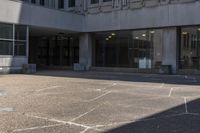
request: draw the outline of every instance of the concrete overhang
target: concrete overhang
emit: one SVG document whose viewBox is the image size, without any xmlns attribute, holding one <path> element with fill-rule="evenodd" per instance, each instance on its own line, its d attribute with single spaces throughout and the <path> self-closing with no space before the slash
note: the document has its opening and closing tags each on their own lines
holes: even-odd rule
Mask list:
<svg viewBox="0 0 200 133">
<path fill-rule="evenodd" d="M 192 1 L 194 2 L 183 3 L 173 4 L 160 5 L 151 7 L 144 7 L 137 9 L 128 9 L 115 11 L 98 13 L 99 14 L 88 14 L 86 17 L 86 32 L 108 31 L 111 30 L 120 30 L 141 29 L 152 28 L 169 27 L 178 26 L 195 25 L 199 25 L 200 23 L 200 15 L 199 17 L 200 9 L 200 1 L 196 1 L 196 2 Z"/>
<path fill-rule="evenodd" d="M 89 32 L 104 31 L 119 30 L 142 29 L 151 28 L 170 27 L 174 26 L 195 25 L 200 25 L 200 19 L 199 15 L 200 9 L 200 3 L 199 1 L 187 3 L 173 4 L 169 4 L 150 7 L 143 7 L 139 9 L 128 9 L 115 11 L 105 12 L 94 14 L 79 15 L 74 13 L 52 9 L 46 8 L 41 6 L 37 6 L 30 4 L 25 4 L 22 2 L 10 0 L 1 0 L 0 9 L 1 9 L 0 16 L 0 22 L 12 23 L 19 24 L 23 24 L 31 26 L 56 29 L 61 30 L 68 32 Z"/>
<path fill-rule="evenodd" d="M 0 13 L 0 22 L 12 23 L 17 24 L 21 24 L 33 26 L 49 28 L 53 28 L 58 29 L 76 32 L 83 32 L 83 28 L 85 25 L 85 18 L 83 15 L 79 15 L 74 13 L 72 13 L 65 11 L 56 10 L 30 4 L 26 4 L 22 2 L 18 1 L 8 0 L 0 0 L 1 4 L 0 5 L 1 12 Z"/>
</svg>

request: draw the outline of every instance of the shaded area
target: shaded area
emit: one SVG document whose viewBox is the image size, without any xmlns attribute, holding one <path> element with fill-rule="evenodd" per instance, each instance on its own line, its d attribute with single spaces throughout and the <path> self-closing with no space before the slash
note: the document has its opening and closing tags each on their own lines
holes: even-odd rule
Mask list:
<svg viewBox="0 0 200 133">
<path fill-rule="evenodd" d="M 110 80 L 123 81 L 136 82 L 140 82 L 159 83 L 173 84 L 186 85 L 200 85 L 200 76 L 196 75 L 192 76 L 193 75 L 188 76 L 184 75 L 166 75 L 152 74 L 148 74 L 130 73 L 125 73 L 103 72 L 91 71 L 87 72 L 83 72 L 65 71 L 54 70 L 50 71 L 49 70 L 47 71 L 39 71 L 34 75 L 59 77 L 79 78 L 91 79 L 104 80 Z"/>
<path fill-rule="evenodd" d="M 121 126 L 110 130 L 105 132 L 106 133 L 153 133 L 199 133 L 200 131 L 200 125 L 199 127 L 200 121 L 200 99 L 197 99 L 187 103 L 187 108 L 185 104 L 175 107 L 160 113 L 138 120 L 138 121 L 127 124 Z M 185 112 L 177 114 L 173 114 L 172 112 L 176 112 L 182 108 L 185 108 Z M 188 108 L 188 113 L 187 111 Z"/>
</svg>

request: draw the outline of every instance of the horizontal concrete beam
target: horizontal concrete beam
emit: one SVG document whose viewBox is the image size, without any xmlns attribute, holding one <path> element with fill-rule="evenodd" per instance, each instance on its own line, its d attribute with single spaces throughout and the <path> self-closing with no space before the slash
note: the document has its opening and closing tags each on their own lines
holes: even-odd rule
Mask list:
<svg viewBox="0 0 200 133">
<path fill-rule="evenodd" d="M 41 27 L 60 29 L 68 31 L 81 32 L 93 32 L 97 31 L 120 30 L 134 29 L 153 28 L 166 27 L 188 25 L 200 25 L 200 19 L 199 15 L 200 9 L 200 1 L 188 0 L 184 0 L 184 3 L 172 4 L 165 4 L 157 5 L 158 1 L 156 0 L 146 0 L 147 7 L 138 8 L 130 8 L 123 10 L 117 10 L 113 11 L 109 9 L 105 11 L 109 12 L 98 12 L 101 8 L 97 10 L 96 7 L 90 9 L 91 12 L 96 12 L 95 14 L 91 14 L 81 15 L 76 14 L 65 11 L 61 11 L 44 7 L 28 4 L 24 4 L 21 2 L 6 0 L 1 0 L 0 9 L 1 9 L 0 16 L 0 22 L 14 23 L 18 24 L 22 24 Z M 133 1 L 140 2 L 139 0 L 135 0 Z M 152 4 L 147 4 L 150 2 Z"/>
<path fill-rule="evenodd" d="M 65 11 L 61 11 L 53 9 L 43 7 L 24 3 L 23 2 L 6 0 L 0 0 L 1 4 L 0 5 L 0 11 L 1 9 L 0 16 L 0 22 L 12 23 L 19 24 L 29 25 L 34 26 L 59 29 L 71 31 L 83 31 L 84 24 L 84 16 L 72 13 Z"/>
<path fill-rule="evenodd" d="M 196 2 L 187 3 L 175 4 L 169 4 L 157 6 L 149 7 L 145 7 L 138 9 L 131 10 L 131 9 L 126 10 L 122 10 L 104 13 L 92 14 L 88 14 L 86 17 L 86 22 L 87 26 L 86 28 L 86 32 L 105 31 L 112 30 L 116 30 L 137 29 L 149 28 L 168 27 L 174 26 L 191 25 L 196 25 L 200 24 L 200 19 L 199 15 L 200 9 L 200 2 L 196 0 Z"/>
</svg>

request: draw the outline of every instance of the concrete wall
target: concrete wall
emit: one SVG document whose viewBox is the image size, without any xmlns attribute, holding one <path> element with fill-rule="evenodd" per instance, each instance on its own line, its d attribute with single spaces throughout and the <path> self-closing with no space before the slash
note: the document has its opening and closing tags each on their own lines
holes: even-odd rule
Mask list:
<svg viewBox="0 0 200 133">
<path fill-rule="evenodd" d="M 199 15 L 200 9 L 200 2 L 196 0 L 196 2 L 187 3 L 175 4 L 169 4 L 157 6 L 149 7 L 145 7 L 137 9 L 132 10 L 132 9 L 123 10 L 119 10 L 110 12 L 102 12 L 94 14 L 88 14 L 86 17 L 86 31 L 89 32 L 101 31 L 116 30 L 137 29 L 149 28 L 166 27 L 176 26 L 187 25 L 195 25 L 200 24 L 200 19 Z"/>
<path fill-rule="evenodd" d="M 79 32 L 83 31 L 84 24 L 84 16 L 75 14 L 73 13 L 47 8 L 40 6 L 28 4 L 23 4 L 23 2 L 6 0 L 0 0 L 0 22 L 29 25 L 34 26 L 59 29 L 70 31 L 79 31 Z"/>
</svg>

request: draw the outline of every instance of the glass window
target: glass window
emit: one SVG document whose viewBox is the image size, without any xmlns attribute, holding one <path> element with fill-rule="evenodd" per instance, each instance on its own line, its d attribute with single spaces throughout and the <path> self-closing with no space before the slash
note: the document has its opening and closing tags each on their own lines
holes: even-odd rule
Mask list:
<svg viewBox="0 0 200 133">
<path fill-rule="evenodd" d="M 103 0 L 103 2 L 109 2 L 113 0 L 111 0 Z"/>
<path fill-rule="evenodd" d="M 179 67 L 183 69 L 200 69 L 200 27 L 186 27 L 181 29 L 181 37 L 180 54 L 180 63 Z"/>
<path fill-rule="evenodd" d="M 99 3 L 99 0 L 91 0 L 91 4 L 95 4 Z"/>
<path fill-rule="evenodd" d="M 22 41 L 15 41 L 15 54 L 13 55 L 18 56 L 25 56 L 26 54 L 26 42 Z"/>
<path fill-rule="evenodd" d="M 7 24 L 0 24 L 0 38 L 7 39 L 13 39 L 13 25 Z"/>
<path fill-rule="evenodd" d="M 40 5 L 44 6 L 45 5 L 45 1 L 44 0 L 40 0 Z"/>
<path fill-rule="evenodd" d="M 68 7 L 75 7 L 75 0 L 69 0 L 68 3 Z"/>
<path fill-rule="evenodd" d="M 18 25 L 16 25 L 15 28 L 15 40 L 26 40 L 26 26 Z"/>
<path fill-rule="evenodd" d="M 93 61 L 95 66 L 114 67 L 126 67 L 144 69 L 148 69 L 159 68 L 162 63 L 162 29 L 157 29 L 159 30 L 148 30 L 128 31 L 108 32 L 104 32 L 96 33 L 95 36 L 96 41 L 95 45 L 93 49 L 94 58 Z"/>
<path fill-rule="evenodd" d="M 58 7 L 59 9 L 63 9 L 64 7 L 64 0 L 59 0 L 58 3 Z"/>
<path fill-rule="evenodd" d="M 15 39 L 14 54 L 16 56 L 26 56 L 26 39 L 27 27 L 22 25 L 15 25 Z"/>
<path fill-rule="evenodd" d="M 31 0 L 31 3 L 35 4 L 36 2 L 36 0 Z"/>
<path fill-rule="evenodd" d="M 13 42 L 11 41 L 4 41 L 0 40 L 0 55 L 13 55 Z"/>
</svg>

